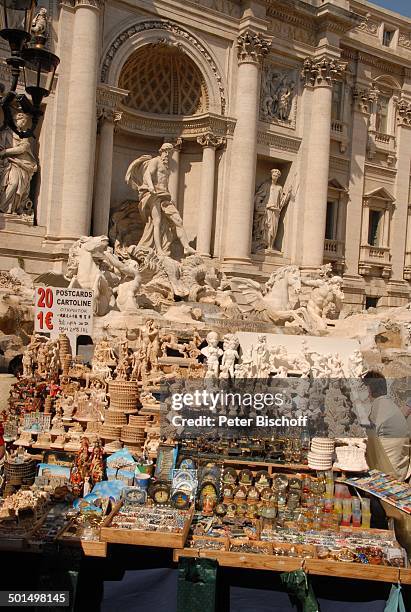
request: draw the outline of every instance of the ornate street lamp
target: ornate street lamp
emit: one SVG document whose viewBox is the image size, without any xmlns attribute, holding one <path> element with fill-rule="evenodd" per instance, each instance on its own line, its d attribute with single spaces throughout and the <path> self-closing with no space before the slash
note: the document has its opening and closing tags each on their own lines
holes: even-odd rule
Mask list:
<svg viewBox="0 0 411 612">
<path fill-rule="evenodd" d="M 3 124 L 0 129 L 8 127 L 21 137 L 25 138 L 34 136 L 34 131 L 42 114 L 41 105 L 43 98 L 48 96 L 52 89 L 56 69 L 60 58 L 43 48 L 44 44 L 39 36 L 34 39 L 34 46 L 29 46 L 32 37 L 31 30 L 34 11 L 37 0 L 0 0 L 0 36 L 9 42 L 11 56 L 5 61 L 11 68 L 12 81 L 10 91 L 4 94 L 0 101 L 0 106 L 3 112 Z M 24 113 L 32 117 L 31 127 L 25 130 L 18 129 L 14 120 L 13 113 L 19 106 Z M 24 94 L 17 94 L 16 91 L 21 71 L 23 75 L 26 93 L 30 96 L 31 100 Z"/>
</svg>

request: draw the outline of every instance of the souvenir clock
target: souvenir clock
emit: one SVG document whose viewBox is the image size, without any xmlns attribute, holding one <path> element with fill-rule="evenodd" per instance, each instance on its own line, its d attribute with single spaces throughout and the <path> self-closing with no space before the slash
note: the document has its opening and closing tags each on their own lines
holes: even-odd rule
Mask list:
<svg viewBox="0 0 411 612">
<path fill-rule="evenodd" d="M 160 505 L 169 503 L 171 495 L 171 491 L 170 484 L 167 482 L 161 481 L 157 481 L 151 485 L 149 489 L 149 494 L 151 498 L 155 503 Z"/>
<path fill-rule="evenodd" d="M 190 504 L 190 496 L 182 490 L 177 490 L 179 491 L 175 491 L 171 497 L 171 502 L 174 508 L 181 510 L 184 510 L 188 508 Z"/>
</svg>

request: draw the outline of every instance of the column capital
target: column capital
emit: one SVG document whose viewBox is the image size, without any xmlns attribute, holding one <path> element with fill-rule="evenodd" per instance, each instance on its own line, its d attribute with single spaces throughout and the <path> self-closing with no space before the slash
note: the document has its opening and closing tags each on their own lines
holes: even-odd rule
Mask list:
<svg viewBox="0 0 411 612">
<path fill-rule="evenodd" d="M 313 58 L 307 57 L 304 61 L 303 68 L 301 72 L 302 79 L 305 80 L 305 84 L 310 86 L 333 87 L 334 82 L 342 78 L 345 72 L 348 63 L 324 56 L 320 58 Z"/>
<path fill-rule="evenodd" d="M 411 127 L 411 101 L 403 99 L 396 97 L 394 100 L 396 106 L 397 112 L 397 124 L 400 126 Z"/>
<path fill-rule="evenodd" d="M 239 64 L 246 63 L 251 63 L 260 64 L 265 56 L 268 52 L 271 45 L 271 40 L 264 38 L 261 34 L 249 29 L 247 29 L 237 37 L 237 48 L 238 62 Z"/>
<path fill-rule="evenodd" d="M 101 126 L 104 122 L 109 123 L 114 125 L 114 129 L 121 120 L 123 114 L 120 110 L 109 108 L 100 108 L 98 116 L 98 128 L 101 129 Z"/>
<path fill-rule="evenodd" d="M 355 85 L 352 91 L 352 94 L 354 102 L 354 109 L 366 115 L 370 115 L 370 103 L 374 103 L 378 99 L 379 91 L 374 85 L 370 88 L 362 88 L 358 85 Z"/>
<path fill-rule="evenodd" d="M 175 151 L 176 151 L 180 152 L 182 148 L 183 143 L 183 139 L 181 137 L 171 136 L 165 136 L 163 139 L 163 143 L 168 143 L 173 145 Z"/>
<path fill-rule="evenodd" d="M 197 137 L 197 143 L 204 147 L 210 147 L 216 149 L 221 146 L 225 144 L 225 138 L 217 136 L 211 132 L 204 133 Z"/>
</svg>

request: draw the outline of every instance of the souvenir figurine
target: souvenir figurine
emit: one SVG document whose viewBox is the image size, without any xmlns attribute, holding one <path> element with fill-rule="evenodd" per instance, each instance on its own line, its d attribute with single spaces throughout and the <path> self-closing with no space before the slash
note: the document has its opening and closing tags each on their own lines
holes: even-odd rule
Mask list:
<svg viewBox="0 0 411 612">
<path fill-rule="evenodd" d="M 220 378 L 234 378 L 235 363 L 239 356 L 237 349 L 239 345 L 238 339 L 235 335 L 229 334 L 225 334 L 223 341 L 223 354 L 222 358 L 221 367 Z"/>
<path fill-rule="evenodd" d="M 223 353 L 222 349 L 218 347 L 219 339 L 217 332 L 210 332 L 207 336 L 207 344 L 208 344 L 205 348 L 201 349 L 201 353 L 206 357 L 207 361 L 207 371 L 205 375 L 205 379 L 218 379 L 219 375 L 219 359 Z"/>
<path fill-rule="evenodd" d="M 212 514 L 216 502 L 216 498 L 215 497 L 210 495 L 206 495 L 203 499 L 202 506 L 202 510 L 204 514 Z"/>
<path fill-rule="evenodd" d="M 89 442 L 88 438 L 84 437 L 81 441 L 81 446 L 80 450 L 77 455 L 75 461 L 75 466 L 78 470 L 80 476 L 83 484 L 90 471 L 90 461 Z"/>
<path fill-rule="evenodd" d="M 78 468 L 75 466 L 73 466 L 70 473 L 70 482 L 73 494 L 77 497 L 81 496 L 83 488 L 83 480 L 80 473 Z"/>
<path fill-rule="evenodd" d="M 104 471 L 103 450 L 101 444 L 99 440 L 97 440 L 94 445 L 91 461 L 90 468 L 90 473 L 91 479 L 94 484 L 103 480 L 104 475 Z"/>
</svg>

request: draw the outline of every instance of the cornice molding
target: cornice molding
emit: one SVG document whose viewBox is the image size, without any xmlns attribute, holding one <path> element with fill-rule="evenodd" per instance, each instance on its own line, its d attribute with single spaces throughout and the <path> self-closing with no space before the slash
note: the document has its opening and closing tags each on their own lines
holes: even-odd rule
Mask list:
<svg viewBox="0 0 411 612">
<path fill-rule="evenodd" d="M 341 56 L 344 60 L 353 61 L 357 61 L 375 68 L 386 74 L 394 74 L 402 76 L 406 70 L 403 66 L 386 61 L 362 51 L 342 46 L 341 51 Z"/>
<path fill-rule="evenodd" d="M 127 108 L 121 106 L 122 116 L 117 126 L 119 131 L 131 132 L 137 134 L 162 137 L 166 134 L 171 138 L 176 138 L 180 137 L 189 140 L 196 140 L 197 137 L 211 133 L 217 138 L 231 137 L 233 135 L 236 122 L 234 118 L 224 117 L 208 113 L 204 115 L 193 116 L 175 120 L 168 118 L 163 119 L 158 115 L 144 115 L 130 112 Z"/>
<path fill-rule="evenodd" d="M 267 131 L 262 131 L 258 130 L 257 140 L 258 144 L 261 144 L 275 147 L 277 149 L 293 153 L 298 153 L 301 143 L 301 139 L 297 138 L 289 137 L 275 133 Z"/>
</svg>

